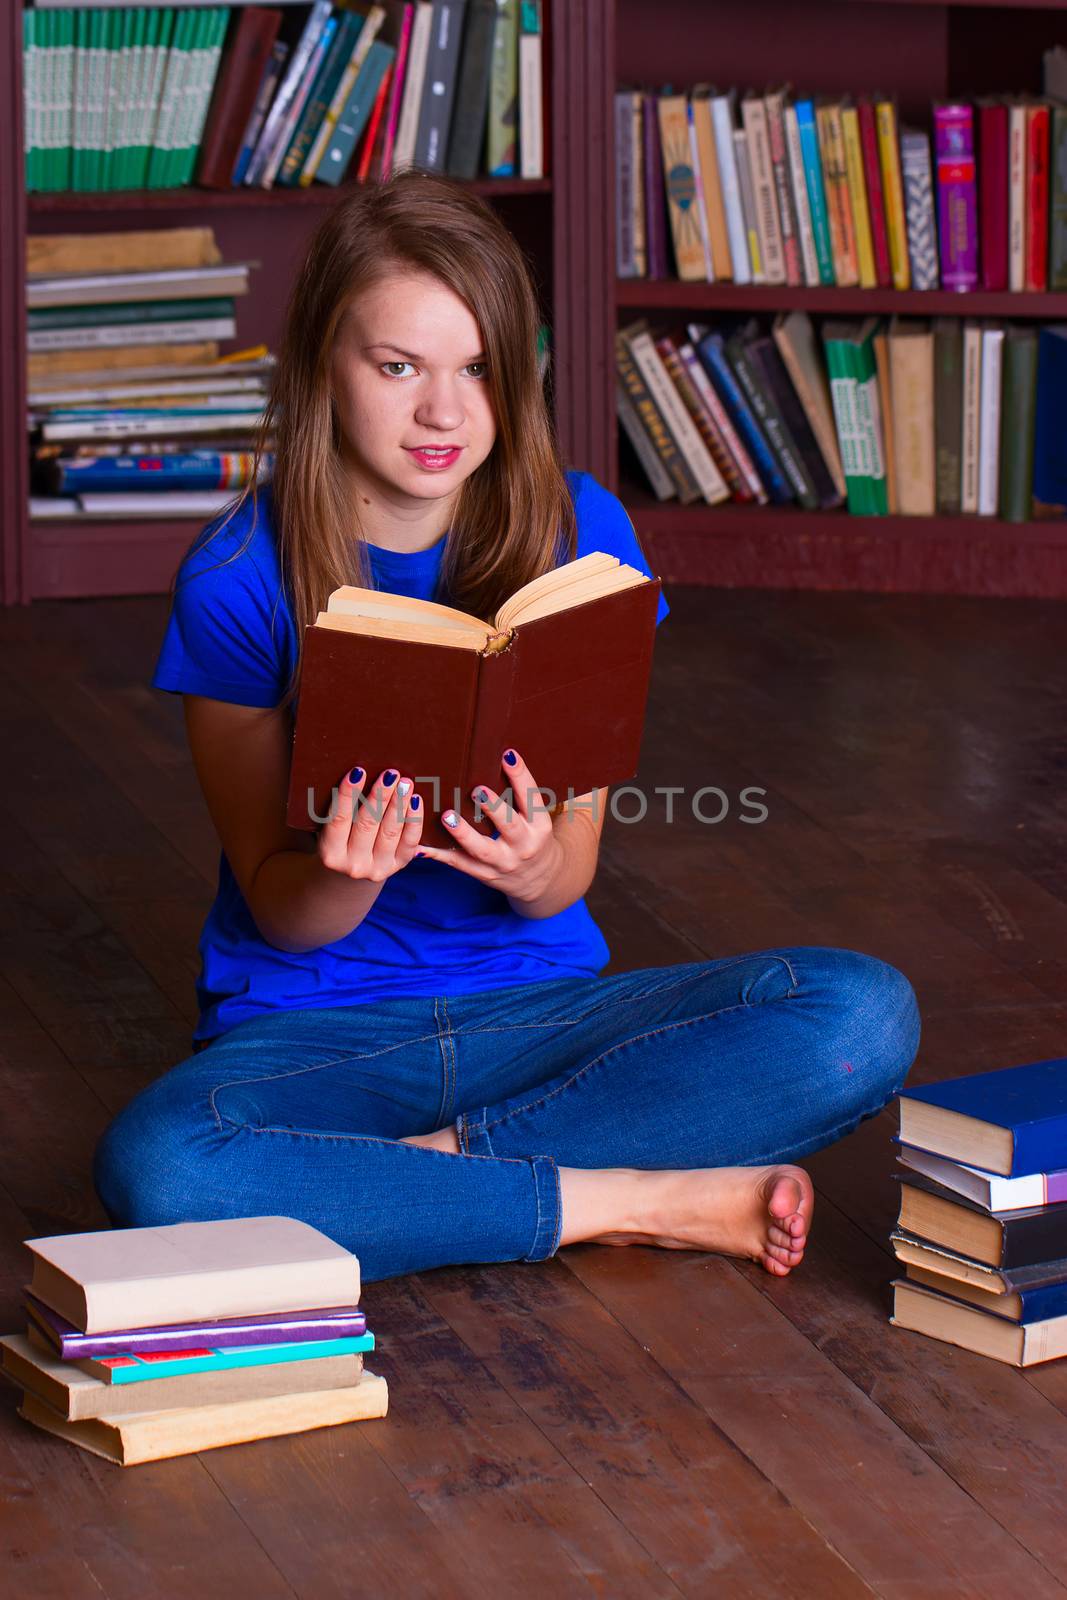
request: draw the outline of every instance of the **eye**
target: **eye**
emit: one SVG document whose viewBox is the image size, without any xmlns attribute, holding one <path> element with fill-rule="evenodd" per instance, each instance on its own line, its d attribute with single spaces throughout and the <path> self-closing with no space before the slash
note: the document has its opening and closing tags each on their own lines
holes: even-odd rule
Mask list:
<svg viewBox="0 0 1067 1600">
<path fill-rule="evenodd" d="M 470 371 L 474 368 L 480 368 L 481 370 L 478 376 L 484 379 L 487 375 L 487 371 L 488 363 L 484 361 L 469 364 L 466 370 Z"/>
<path fill-rule="evenodd" d="M 386 368 L 390 368 L 411 366 L 412 363 L 400 360 L 383 363 L 382 366 L 383 370 Z M 401 374 L 389 373 L 390 377 L 399 377 Z"/>
</svg>

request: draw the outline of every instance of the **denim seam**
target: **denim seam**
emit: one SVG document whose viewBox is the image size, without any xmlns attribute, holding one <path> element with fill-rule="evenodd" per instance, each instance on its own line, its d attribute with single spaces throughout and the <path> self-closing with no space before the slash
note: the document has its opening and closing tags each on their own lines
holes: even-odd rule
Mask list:
<svg viewBox="0 0 1067 1600">
<path fill-rule="evenodd" d="M 241 1123 L 225 1119 L 230 1127 L 254 1135 L 264 1133 L 320 1140 L 337 1140 L 345 1142 L 374 1143 L 398 1148 L 404 1141 L 383 1139 L 375 1136 L 331 1133 L 281 1127 L 262 1127 L 246 1123 Z M 467 1158 L 472 1161 L 482 1160 L 504 1162 L 515 1165 L 531 1166 L 533 1158 L 470 1154 Z M 453 1153 L 424 1146 L 404 1146 L 413 1150 L 419 1149 L 428 1151 L 432 1156 L 452 1158 Z"/>
<path fill-rule="evenodd" d="M 456 1052 L 452 1027 L 448 1013 L 447 996 L 440 996 L 445 1024 L 445 1037 L 448 1049 L 448 1057 L 446 1061 L 446 1100 L 441 1114 L 445 1118 L 455 1103 L 456 1096 L 457 1070 Z"/>
<path fill-rule="evenodd" d="M 664 1024 L 643 1034 L 633 1035 L 625 1039 L 616 1041 L 566 1081 L 541 1099 L 511 1110 L 493 1121 L 480 1124 L 485 1133 L 511 1117 L 534 1111 L 575 1083 L 614 1050 L 635 1043 L 652 1038 L 669 1030 L 689 1026 L 738 1011 L 750 1009 L 746 1003 L 735 1006 L 727 1007 L 692 1018 L 682 1019 L 676 1022 Z"/>
<path fill-rule="evenodd" d="M 261 1074 L 254 1078 L 240 1078 L 216 1084 L 210 1091 L 209 1099 L 217 1124 L 221 1128 L 223 1120 L 215 1102 L 216 1094 L 227 1087 L 243 1087 L 258 1083 L 279 1081 L 351 1062 L 375 1059 L 395 1050 L 407 1048 L 411 1045 L 425 1042 L 430 1039 L 439 1038 L 439 1034 L 427 1034 L 388 1045 L 377 1051 L 354 1052 L 342 1057 L 287 1071 Z"/>
<path fill-rule="evenodd" d="M 463 1026 L 452 1031 L 458 1036 L 467 1033 L 510 1032 L 523 1028 L 550 1028 L 581 1023 L 597 1012 L 607 1010 L 612 1005 L 627 1004 L 657 998 L 687 984 L 706 978 L 706 969 L 690 974 L 674 983 L 656 988 L 648 993 L 636 995 L 619 995 L 604 1005 L 595 1006 L 575 1017 L 556 1018 L 546 1022 L 522 1022 L 498 1026 Z M 792 986 L 790 998 L 797 993 L 798 987 L 795 973 L 787 958 L 776 953 L 772 958 L 786 967 Z M 752 959 L 750 954 L 735 958 L 716 967 L 716 972 L 722 972 Z"/>
</svg>

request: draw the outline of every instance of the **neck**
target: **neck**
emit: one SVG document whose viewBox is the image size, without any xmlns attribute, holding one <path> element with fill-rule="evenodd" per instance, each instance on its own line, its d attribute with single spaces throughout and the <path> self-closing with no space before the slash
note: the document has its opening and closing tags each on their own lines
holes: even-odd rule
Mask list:
<svg viewBox="0 0 1067 1600">
<path fill-rule="evenodd" d="M 350 473 L 353 499 L 358 525 L 368 543 L 398 553 L 416 553 L 432 548 L 450 528 L 459 491 L 444 497 L 424 500 L 405 495 L 388 484 L 357 479 Z"/>
</svg>

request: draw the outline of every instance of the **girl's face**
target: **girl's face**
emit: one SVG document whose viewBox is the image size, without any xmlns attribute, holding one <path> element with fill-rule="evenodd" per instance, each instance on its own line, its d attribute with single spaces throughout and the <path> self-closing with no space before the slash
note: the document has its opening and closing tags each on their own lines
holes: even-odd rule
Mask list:
<svg viewBox="0 0 1067 1600">
<path fill-rule="evenodd" d="M 362 491 L 375 491 L 391 502 L 437 500 L 452 496 L 490 454 L 496 433 L 480 331 L 471 311 L 451 289 L 434 277 L 413 272 L 389 277 L 356 297 L 341 320 L 332 363 L 332 383 L 346 465 Z M 445 446 L 447 453 L 420 455 L 420 448 Z"/>
</svg>

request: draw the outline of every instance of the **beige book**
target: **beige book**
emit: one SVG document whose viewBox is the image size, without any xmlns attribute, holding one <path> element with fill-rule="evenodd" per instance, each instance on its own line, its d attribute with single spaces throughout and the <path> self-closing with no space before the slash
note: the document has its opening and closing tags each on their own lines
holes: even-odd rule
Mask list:
<svg viewBox="0 0 1067 1600">
<path fill-rule="evenodd" d="M 846 488 L 825 365 L 821 358 L 819 342 L 809 315 L 804 310 L 778 314 L 773 325 L 773 336 L 838 493 L 845 497 Z"/>
<path fill-rule="evenodd" d="M 744 97 L 741 103 L 741 114 L 746 135 L 755 207 L 756 224 L 765 281 L 769 284 L 785 284 L 787 280 L 784 251 L 771 156 L 765 101 L 753 94 Z"/>
<path fill-rule="evenodd" d="M 365 1368 L 360 1382 L 352 1387 L 164 1411 L 139 1412 L 120 1419 L 93 1418 L 80 1421 L 69 1421 L 27 1390 L 17 1411 L 24 1419 L 95 1454 L 123 1466 L 164 1459 L 222 1446 L 386 1416 L 388 1407 L 388 1388 L 385 1379 Z"/>
<path fill-rule="evenodd" d="M 32 1336 L 0 1335 L 3 1373 L 13 1384 L 34 1394 L 69 1421 L 101 1416 L 114 1418 L 142 1412 L 204 1406 L 318 1390 L 348 1388 L 360 1382 L 364 1357 L 358 1352 L 241 1366 L 116 1384 L 85 1372 L 81 1362 L 64 1360 L 42 1346 L 43 1335 Z"/>
<path fill-rule="evenodd" d="M 190 1317 L 202 1321 L 281 1310 L 301 1310 L 358 1304 L 360 1289 L 359 1262 L 352 1253 L 310 1225 L 291 1217 L 261 1216 L 67 1234 L 24 1241 L 33 1255 L 33 1276 L 28 1290 L 82 1331 L 96 1332 L 165 1325 Z"/>
<path fill-rule="evenodd" d="M 816 107 L 816 128 L 825 189 L 835 280 L 837 287 L 856 287 L 859 282 L 858 260 L 847 173 L 847 165 L 840 103 L 823 103 Z"/>
<path fill-rule="evenodd" d="M 1026 128 L 1027 108 L 1025 103 L 1017 102 L 1009 106 L 1008 158 L 1009 174 L 1009 214 L 1008 243 L 1009 265 L 1009 290 L 1015 292 L 1024 291 L 1025 285 L 1026 147 Z"/>
<path fill-rule="evenodd" d="M 689 467 L 707 504 L 716 504 L 729 499 L 729 490 L 682 400 L 656 347 L 646 319 L 642 318 L 619 330 L 640 373 Z"/>
<path fill-rule="evenodd" d="M 218 360 L 219 348 L 217 341 L 203 341 L 178 345 L 168 344 L 104 347 L 62 351 L 32 352 L 27 357 L 28 379 L 37 380 L 53 376 L 163 366 L 169 367 L 210 363 Z"/>
<path fill-rule="evenodd" d="M 630 124 L 631 162 L 631 224 L 633 244 L 634 275 L 643 278 L 648 274 L 648 246 L 646 220 L 645 171 L 643 148 L 643 93 L 634 90 L 630 98 L 631 119 Z"/>
<path fill-rule="evenodd" d="M 908 1262 L 905 1267 L 907 1278 L 944 1295 L 967 1301 L 993 1314 L 1017 1321 L 1021 1317 L 1023 1309 L 1022 1296 L 1016 1292 L 993 1292 L 983 1287 L 931 1269 L 926 1266 Z"/>
<path fill-rule="evenodd" d="M 221 263 L 222 257 L 210 226 L 109 233 L 27 235 L 26 271 L 29 277 L 57 274 L 74 274 L 193 268 Z"/>
<path fill-rule="evenodd" d="M 701 85 L 694 89 L 691 99 L 696 140 L 699 153 L 700 178 L 702 182 L 714 276 L 717 281 L 733 279 L 733 269 L 711 105 L 712 90 L 709 86 Z"/>
<path fill-rule="evenodd" d="M 982 333 L 978 322 L 968 320 L 964 325 L 961 485 L 961 513 L 977 515 L 979 500 L 979 434 L 982 346 Z"/>
<path fill-rule="evenodd" d="M 698 210 L 695 201 L 695 176 L 692 172 L 692 165 L 686 96 L 682 95 L 659 96 L 658 112 L 665 186 L 678 277 L 685 281 L 706 281 L 706 264 Z M 677 174 L 684 171 L 691 174 L 692 193 L 680 191 Z"/>
<path fill-rule="evenodd" d="M 982 1288 L 989 1294 L 1007 1294 L 1012 1292 L 1003 1274 L 996 1269 L 930 1241 L 917 1239 L 895 1229 L 889 1237 L 896 1257 L 907 1265 L 913 1263 L 957 1281 Z"/>
<path fill-rule="evenodd" d="M 888 340 L 884 325 L 873 336 L 872 347 L 874 352 L 885 449 L 885 477 L 887 501 L 887 514 L 894 516 L 898 511 L 896 484 L 896 452 L 893 419 L 889 361 Z"/>
<path fill-rule="evenodd" d="M 1026 1367 L 1067 1355 L 1067 1317 L 1061 1316 L 1023 1325 L 1019 1325 L 975 1307 L 961 1305 L 915 1283 L 898 1279 L 893 1281 L 894 1311 L 889 1321 L 894 1325 L 917 1331 L 1017 1367 Z"/>
<path fill-rule="evenodd" d="M 936 472 L 934 430 L 934 358 L 932 329 L 927 321 L 903 321 L 895 316 L 890 325 L 888 340 L 898 509 L 901 515 L 933 516 L 936 509 Z"/>
</svg>

